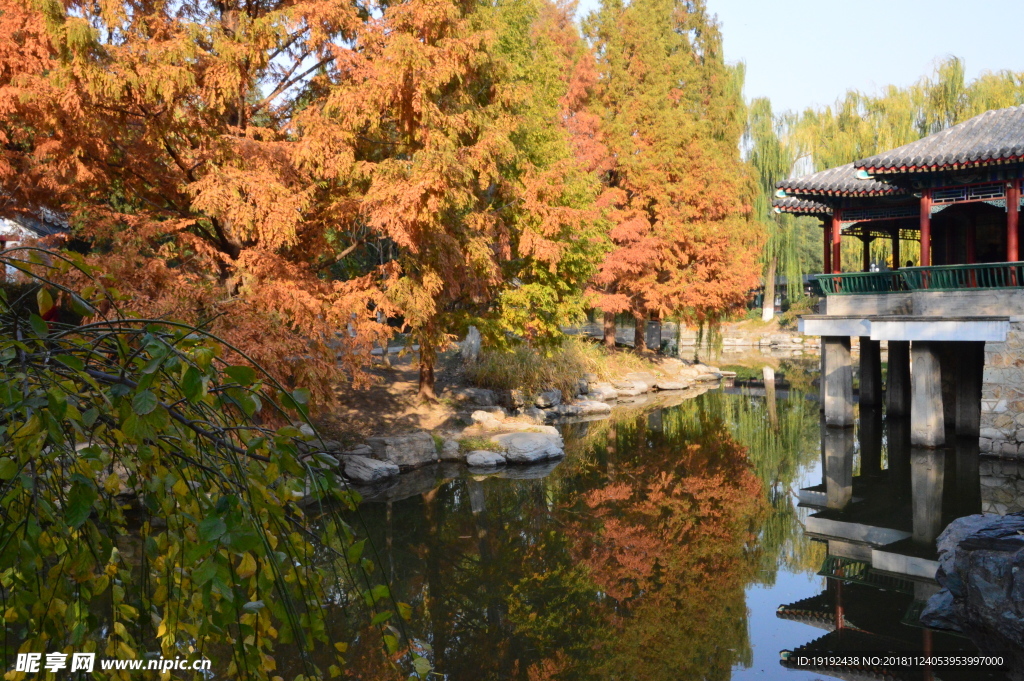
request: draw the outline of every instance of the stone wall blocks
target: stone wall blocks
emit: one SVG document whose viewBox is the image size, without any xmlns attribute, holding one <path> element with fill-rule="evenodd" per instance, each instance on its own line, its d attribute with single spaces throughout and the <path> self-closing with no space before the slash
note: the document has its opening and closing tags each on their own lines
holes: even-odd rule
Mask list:
<svg viewBox="0 0 1024 681">
<path fill-rule="evenodd" d="M 983 437 L 979 439 L 979 452 L 990 453 L 992 450 L 992 440 L 988 438 Z"/>
<path fill-rule="evenodd" d="M 980 436 L 981 440 L 988 440 L 990 445 L 992 440 L 1003 440 L 1002 434 L 1000 431 L 993 428 L 982 428 L 980 432 Z"/>
</svg>

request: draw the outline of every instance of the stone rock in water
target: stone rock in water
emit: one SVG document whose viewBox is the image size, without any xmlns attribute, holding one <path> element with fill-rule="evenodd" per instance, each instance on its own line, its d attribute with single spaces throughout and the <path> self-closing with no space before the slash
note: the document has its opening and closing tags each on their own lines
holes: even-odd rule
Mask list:
<svg viewBox="0 0 1024 681">
<path fill-rule="evenodd" d="M 587 395 L 589 391 L 589 381 L 585 378 L 580 378 L 578 384 L 577 391 L 579 395 Z"/>
<path fill-rule="evenodd" d="M 470 363 L 478 361 L 481 347 L 481 337 L 479 332 L 475 326 L 470 326 L 465 339 L 460 344 L 460 355 L 464 362 Z"/>
<path fill-rule="evenodd" d="M 1024 665 L 1024 547 L 1024 513 L 1005 515 L 975 515 L 956 520 L 940 535 L 938 541 L 940 567 L 936 579 L 944 589 L 931 598 L 922 614 L 921 621 L 930 626 L 960 629 L 979 645 L 983 654 L 1007 654 L 1009 669 L 1018 669 Z"/>
<path fill-rule="evenodd" d="M 669 390 L 684 390 L 690 388 L 690 383 L 683 381 L 662 380 L 657 383 L 655 387 L 660 391 Z"/>
<path fill-rule="evenodd" d="M 351 480 L 362 483 L 373 483 L 389 479 L 399 474 L 399 468 L 396 464 L 360 456 L 349 456 L 344 459 L 344 475 Z"/>
<path fill-rule="evenodd" d="M 535 405 L 539 408 L 544 409 L 555 407 L 562 403 L 562 394 L 560 390 L 555 389 L 550 391 L 543 392 L 538 395 L 535 401 Z"/>
<path fill-rule="evenodd" d="M 499 435 L 492 438 L 506 449 L 505 459 L 509 463 L 532 463 L 564 456 L 563 447 L 561 436 L 548 433 L 517 432 Z"/>
<path fill-rule="evenodd" d="M 574 406 L 580 409 L 581 415 L 606 414 L 611 412 L 611 405 L 597 400 L 581 400 L 574 403 Z"/>
<path fill-rule="evenodd" d="M 461 455 L 458 442 L 451 439 L 445 439 L 442 446 L 442 451 L 440 457 L 441 461 L 457 461 L 461 460 Z"/>
<path fill-rule="evenodd" d="M 634 397 L 646 393 L 650 389 L 646 383 L 639 381 L 626 380 L 617 382 L 613 384 L 615 390 L 616 390 L 619 397 Z"/>
<path fill-rule="evenodd" d="M 426 432 L 420 431 L 412 434 L 402 435 L 368 438 L 367 443 L 372 450 L 372 457 L 378 460 L 390 462 L 402 468 L 413 468 L 434 462 L 438 459 L 438 453 L 432 435 Z"/>
<path fill-rule="evenodd" d="M 475 467 L 494 467 L 504 465 L 506 462 L 505 457 L 498 453 L 487 451 L 479 450 L 469 453 L 466 457 L 466 462 L 468 466 Z"/>
<path fill-rule="evenodd" d="M 593 400 L 602 401 L 614 400 L 618 398 L 618 392 L 610 383 L 604 382 L 591 383 L 588 397 Z"/>
<path fill-rule="evenodd" d="M 343 452 L 343 455 L 348 456 L 363 456 L 372 458 L 373 454 L 372 448 L 368 445 L 364 444 L 354 446 L 352 449 Z"/>
</svg>

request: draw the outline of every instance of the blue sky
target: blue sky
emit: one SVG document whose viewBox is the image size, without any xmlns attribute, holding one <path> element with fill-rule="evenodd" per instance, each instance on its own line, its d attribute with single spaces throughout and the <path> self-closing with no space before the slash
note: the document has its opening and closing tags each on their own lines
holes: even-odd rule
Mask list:
<svg viewBox="0 0 1024 681">
<path fill-rule="evenodd" d="M 707 0 L 709 11 L 717 15 L 723 31 L 725 56 L 729 62 L 747 62 L 746 97 L 769 96 L 777 112 L 831 104 L 849 88 L 872 93 L 888 84 L 909 85 L 932 70 L 936 62 L 952 54 L 964 59 L 968 80 L 987 70 L 1011 69 L 1024 72 L 1024 4 L 1018 0 L 978 0 L 971 2 L 944 0 L 858 0 Z M 600 0 L 580 0 L 580 17 L 598 6 Z"/>
</svg>

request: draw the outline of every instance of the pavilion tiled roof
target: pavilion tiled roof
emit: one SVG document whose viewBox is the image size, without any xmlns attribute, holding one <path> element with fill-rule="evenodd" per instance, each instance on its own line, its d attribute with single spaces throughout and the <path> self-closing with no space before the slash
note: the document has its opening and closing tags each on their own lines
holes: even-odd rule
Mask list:
<svg viewBox="0 0 1024 681">
<path fill-rule="evenodd" d="M 869 196 L 896 195 L 905 193 L 904 189 L 880 180 L 859 178 L 854 164 L 850 163 L 796 178 L 779 181 L 775 186 L 788 195 Z"/>
<path fill-rule="evenodd" d="M 832 207 L 826 204 L 816 201 L 787 196 L 783 198 L 774 198 L 771 204 L 777 213 L 789 213 L 819 215 L 831 215 L 833 211 Z"/>
<path fill-rule="evenodd" d="M 914 172 L 927 172 L 1024 161 L 1024 105 L 996 110 L 991 110 L 945 130 L 886 152 L 854 162 L 854 166 L 871 174 Z"/>
</svg>

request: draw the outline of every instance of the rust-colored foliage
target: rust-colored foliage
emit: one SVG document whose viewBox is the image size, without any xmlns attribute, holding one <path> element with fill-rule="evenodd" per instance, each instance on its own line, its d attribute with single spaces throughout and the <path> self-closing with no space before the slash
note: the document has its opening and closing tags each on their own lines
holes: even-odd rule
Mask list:
<svg viewBox="0 0 1024 681">
<path fill-rule="evenodd" d="M 91 257 L 126 296 L 126 304 L 143 317 L 172 317 L 203 324 L 285 378 L 324 390 L 337 375 L 335 356 L 356 376 L 371 343 L 387 333 L 371 308 L 395 311 L 380 289 L 397 275 L 396 267 L 383 266 L 342 282 L 323 276 L 356 226 L 345 195 L 334 195 L 304 163 L 294 123 L 295 111 L 347 71 L 350 51 L 341 47 L 363 23 L 354 6 L 327 2 L 126 3 L 119 0 L 55 3 L 3 0 L 0 21 L 5 38 L 0 43 L 0 182 L 11 203 L 24 211 L 46 206 L 68 213 L 77 237 L 92 245 Z"/>
<path fill-rule="evenodd" d="M 756 257 L 762 237 L 744 202 L 751 190 L 738 154 L 742 102 L 736 82 L 739 76 L 723 64 L 717 27 L 705 14 L 702 2 L 682 3 L 671 0 L 637 0 L 627 5 L 609 0 L 588 25 L 597 48 L 601 77 L 594 110 L 600 116 L 609 154 L 602 163 L 608 188 L 601 200 L 614 222 L 610 235 L 615 247 L 602 262 L 594 283 L 599 294 L 599 307 L 607 312 L 632 314 L 637 320 L 677 313 L 699 322 L 742 304 L 757 281 Z"/>
</svg>

